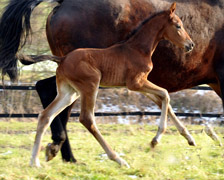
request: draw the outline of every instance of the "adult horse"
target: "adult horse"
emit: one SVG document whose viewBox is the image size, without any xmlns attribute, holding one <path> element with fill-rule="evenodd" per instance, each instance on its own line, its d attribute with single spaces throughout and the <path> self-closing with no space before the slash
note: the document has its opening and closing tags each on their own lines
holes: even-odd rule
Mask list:
<svg viewBox="0 0 224 180">
<path fill-rule="evenodd" d="M 184 25 L 197 46 L 192 53 L 187 54 L 168 43 L 164 41 L 160 43 L 153 56 L 153 61 L 154 67 L 149 77 L 150 81 L 166 89 L 170 92 L 174 92 L 202 84 L 207 84 L 214 89 L 217 94 L 224 100 L 224 64 L 224 56 L 223 52 L 224 44 L 224 15 L 223 0 L 177 0 L 178 4 L 178 15 L 182 18 Z M 98 48 L 107 47 L 117 42 L 125 39 L 133 29 L 135 29 L 142 20 L 151 13 L 158 11 L 165 7 L 172 0 L 93 0 L 61 0 L 49 16 L 47 22 L 47 36 L 53 55 L 62 56 L 77 48 L 94 47 Z M 16 77 L 16 66 L 15 55 L 19 47 L 21 35 L 28 35 L 30 28 L 29 20 L 32 10 L 42 1 L 32 0 L 12 0 L 7 7 L 1 19 L 0 30 L 0 66 L 3 71 L 3 74 L 7 73 L 12 78 Z M 67 111 L 63 111 L 53 122 L 51 126 L 53 143 L 48 146 L 48 150 L 49 160 L 55 155 L 61 147 L 62 152 L 62 156 L 65 161 L 76 161 L 72 154 L 67 135 L 66 128 L 70 107 Z M 37 89 L 44 107 L 45 107 L 56 97 L 55 76 L 37 83 Z"/>
</svg>

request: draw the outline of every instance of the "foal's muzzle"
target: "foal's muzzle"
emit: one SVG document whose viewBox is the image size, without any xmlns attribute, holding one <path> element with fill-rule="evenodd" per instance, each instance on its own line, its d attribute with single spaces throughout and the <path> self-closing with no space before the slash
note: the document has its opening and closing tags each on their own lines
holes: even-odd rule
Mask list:
<svg viewBox="0 0 224 180">
<path fill-rule="evenodd" d="M 193 41 L 189 40 L 188 41 L 185 46 L 185 51 L 188 52 L 192 51 L 195 45 Z"/>
</svg>

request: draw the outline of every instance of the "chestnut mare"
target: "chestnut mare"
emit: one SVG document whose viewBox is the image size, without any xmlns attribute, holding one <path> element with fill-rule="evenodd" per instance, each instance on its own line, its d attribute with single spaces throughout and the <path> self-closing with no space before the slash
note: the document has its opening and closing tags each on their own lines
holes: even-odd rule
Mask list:
<svg viewBox="0 0 224 180">
<path fill-rule="evenodd" d="M 178 91 L 202 84 L 208 84 L 218 95 L 224 103 L 224 30 L 224 0 L 176 0 L 178 3 L 178 14 L 181 18 L 196 45 L 193 51 L 187 54 L 182 50 L 177 48 L 166 41 L 160 42 L 154 53 L 152 58 L 153 64 L 153 69 L 148 78 L 151 82 L 164 88 L 171 92 Z M 59 56 L 64 56 L 73 50 L 79 48 L 104 48 L 125 39 L 131 31 L 137 27 L 139 23 L 152 13 L 160 11 L 173 0 L 69 0 L 51 0 L 59 3 L 48 16 L 46 29 L 48 41 L 53 54 Z M 15 79 L 17 70 L 17 60 L 15 56 L 18 50 L 25 42 L 21 37 L 28 37 L 30 30 L 30 18 L 32 11 L 37 5 L 46 0 L 11 0 L 4 12 L 0 21 L 0 70 L 2 70 L 3 74 L 7 73 L 12 79 Z M 55 118 L 51 125 L 53 143 L 49 144 L 47 148 L 47 159 L 51 160 L 61 149 L 63 161 L 69 161 L 76 162 L 71 150 L 66 128 L 71 108 L 71 106 L 67 108 Z M 54 77 L 40 81 L 35 85 L 45 109 L 52 102 L 56 95 L 55 75 Z M 33 63 L 31 62 L 24 62 L 27 64 Z"/>
<path fill-rule="evenodd" d="M 67 107 L 71 105 L 77 98 L 81 97 L 81 111 L 79 119 L 81 123 L 85 126 L 96 139 L 105 151 L 109 158 L 121 165 L 130 166 L 113 151 L 109 145 L 104 139 L 97 127 L 94 118 L 94 108 L 99 86 L 114 87 L 125 87 L 133 91 L 141 92 L 156 103 L 162 109 L 159 127 L 156 135 L 151 142 L 152 146 L 158 143 L 161 138 L 163 132 L 165 132 L 167 120 L 167 111 L 174 121 L 178 121 L 169 103 L 169 95 L 167 90 L 158 86 L 147 80 L 147 78 L 153 67 L 151 57 L 160 40 L 165 39 L 169 40 L 178 46 L 186 50 L 186 52 L 193 50 L 194 43 L 184 29 L 182 22 L 176 14 L 175 16 L 176 3 L 173 3 L 168 11 L 163 11 L 152 16 L 146 19 L 138 29 L 130 38 L 123 42 L 114 45 L 105 49 L 95 49 L 91 48 L 74 50 L 65 57 L 56 59 L 59 65 L 56 72 L 57 90 L 58 94 L 51 104 L 39 115 L 36 135 L 31 160 L 31 165 L 39 167 L 40 165 L 38 156 L 40 151 L 42 138 L 44 133 L 56 116 Z M 190 135 L 185 136 L 190 144 L 194 144 L 194 141 Z"/>
</svg>

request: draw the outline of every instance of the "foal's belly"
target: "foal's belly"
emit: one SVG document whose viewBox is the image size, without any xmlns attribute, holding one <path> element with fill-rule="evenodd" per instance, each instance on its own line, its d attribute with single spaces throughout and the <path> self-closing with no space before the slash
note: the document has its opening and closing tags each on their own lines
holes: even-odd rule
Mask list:
<svg viewBox="0 0 224 180">
<path fill-rule="evenodd" d="M 125 86 L 126 84 L 125 80 L 125 76 L 124 74 L 126 73 L 120 73 L 119 70 L 113 70 L 113 68 L 108 71 L 105 71 L 101 72 L 101 75 L 100 86 L 109 87 L 116 87 Z"/>
</svg>

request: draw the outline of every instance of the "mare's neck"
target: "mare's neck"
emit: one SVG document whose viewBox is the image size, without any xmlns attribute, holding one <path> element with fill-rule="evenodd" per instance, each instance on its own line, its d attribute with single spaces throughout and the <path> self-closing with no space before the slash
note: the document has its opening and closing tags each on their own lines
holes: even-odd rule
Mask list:
<svg viewBox="0 0 224 180">
<path fill-rule="evenodd" d="M 128 45 L 133 48 L 137 50 L 146 56 L 150 56 L 151 57 L 155 49 L 159 42 L 163 37 L 163 31 L 166 23 L 166 19 L 162 18 L 165 16 L 165 13 L 159 13 L 153 17 L 143 25 L 140 28 L 127 42 Z"/>
</svg>

